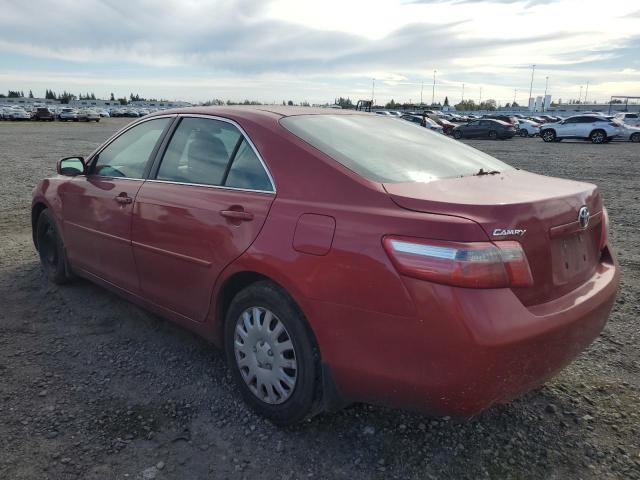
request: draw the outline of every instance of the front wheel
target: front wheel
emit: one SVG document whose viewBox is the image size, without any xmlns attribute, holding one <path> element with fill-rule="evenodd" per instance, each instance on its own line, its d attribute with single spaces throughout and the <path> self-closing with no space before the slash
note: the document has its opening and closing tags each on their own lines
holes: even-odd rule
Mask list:
<svg viewBox="0 0 640 480">
<path fill-rule="evenodd" d="M 638 143 L 640 142 L 640 132 L 639 132 L 631 135 L 630 140 L 631 142 Z"/>
<path fill-rule="evenodd" d="M 459 130 L 454 130 L 453 133 L 453 137 L 458 140 L 462 138 L 463 135 L 461 131 Z"/>
<path fill-rule="evenodd" d="M 269 281 L 260 281 L 249 286 L 236 295 L 227 312 L 225 323 L 225 348 L 228 365 L 246 403 L 257 413 L 280 425 L 289 425 L 302 421 L 311 414 L 318 394 L 319 354 L 309 327 L 303 314 L 288 294 L 277 285 Z"/>
<path fill-rule="evenodd" d="M 556 135 L 555 131 L 551 130 L 544 130 L 541 134 L 541 136 L 544 142 L 554 142 L 556 139 Z"/>
<path fill-rule="evenodd" d="M 37 248 L 42 266 L 45 273 L 49 280 L 57 284 L 67 283 L 72 278 L 68 271 L 64 246 L 62 239 L 59 234 L 54 220 L 48 210 L 43 210 L 38 218 L 36 226 L 36 230 Z"/>
<path fill-rule="evenodd" d="M 497 138 L 497 132 L 492 130 L 493 131 L 489 131 L 488 135 L 489 139 L 494 140 L 498 139 Z"/>
<path fill-rule="evenodd" d="M 526 129 L 522 129 L 519 131 L 519 135 L 522 137 L 528 137 L 529 135 Z"/>
</svg>

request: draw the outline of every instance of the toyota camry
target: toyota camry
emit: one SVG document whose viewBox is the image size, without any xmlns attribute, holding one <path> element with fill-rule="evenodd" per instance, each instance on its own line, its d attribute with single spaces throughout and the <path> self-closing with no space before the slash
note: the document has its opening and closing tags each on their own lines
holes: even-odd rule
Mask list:
<svg viewBox="0 0 640 480">
<path fill-rule="evenodd" d="M 240 394 L 254 410 L 278 424 L 287 424 L 358 401 L 417 410 L 434 415 L 470 417 L 498 402 L 505 402 L 540 385 L 569 363 L 599 335 L 613 305 L 620 273 L 607 236 L 608 219 L 599 190 L 593 184 L 542 176 L 519 170 L 464 144 L 394 118 L 360 112 L 269 107 L 200 107 L 159 112 L 131 123 L 86 157 L 67 157 L 57 163 L 57 175 L 41 181 L 34 192 L 32 207 L 33 239 L 47 277 L 60 284 L 77 277 L 90 280 L 159 315 L 195 331 L 223 349 Z"/>
</svg>

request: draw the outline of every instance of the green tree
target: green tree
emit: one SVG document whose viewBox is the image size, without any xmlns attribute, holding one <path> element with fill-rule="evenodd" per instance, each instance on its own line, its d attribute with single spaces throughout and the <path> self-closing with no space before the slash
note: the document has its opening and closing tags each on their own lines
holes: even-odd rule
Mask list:
<svg viewBox="0 0 640 480">
<path fill-rule="evenodd" d="M 110 101 L 115 101 L 115 97 L 112 91 L 110 94 Z"/>
<path fill-rule="evenodd" d="M 447 97 L 446 95 L 444 102 L 444 106 L 448 107 L 449 105 L 448 95 Z"/>
<path fill-rule="evenodd" d="M 287 105 L 289 106 L 293 106 L 294 104 L 295 103 L 291 100 L 288 100 Z"/>
<path fill-rule="evenodd" d="M 34 96 L 32 90 L 29 90 L 29 98 L 34 98 Z"/>
</svg>

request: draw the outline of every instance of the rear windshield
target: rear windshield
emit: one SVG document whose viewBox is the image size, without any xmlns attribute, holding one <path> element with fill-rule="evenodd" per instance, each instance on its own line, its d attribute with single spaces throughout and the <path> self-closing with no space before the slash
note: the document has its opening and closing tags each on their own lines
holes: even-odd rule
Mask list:
<svg viewBox="0 0 640 480">
<path fill-rule="evenodd" d="M 305 115 L 285 117 L 280 121 L 283 126 L 297 136 L 363 177 L 380 183 L 427 182 L 444 178 L 467 176 L 477 174 L 481 169 L 486 172 L 511 170 L 510 166 L 469 146 L 423 127 L 397 118 L 361 114 L 345 115 Z"/>
</svg>

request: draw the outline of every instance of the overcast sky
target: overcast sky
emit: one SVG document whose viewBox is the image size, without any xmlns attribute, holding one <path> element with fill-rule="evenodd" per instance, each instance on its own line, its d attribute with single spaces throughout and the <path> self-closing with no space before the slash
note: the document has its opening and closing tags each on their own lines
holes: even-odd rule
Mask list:
<svg viewBox="0 0 640 480">
<path fill-rule="evenodd" d="M 433 92 L 433 73 L 436 69 L 435 101 L 442 101 L 446 95 L 455 104 L 462 96 L 476 100 L 494 98 L 501 102 L 527 102 L 532 64 L 537 64 L 533 88 L 534 96 L 544 94 L 546 76 L 554 99 L 578 99 L 580 87 L 589 84 L 588 100 L 606 101 L 613 94 L 640 95 L 640 2 L 636 0 L 411 0 L 161 0 L 0 0 L 0 90 L 17 89 L 43 96 L 45 88 L 94 93 L 99 97 L 137 92 L 142 96 L 195 101 L 217 98 L 239 100 L 332 102 L 335 97 L 370 98 L 374 77 L 376 102 L 420 100 L 423 81 L 423 100 L 430 103 Z"/>
</svg>

